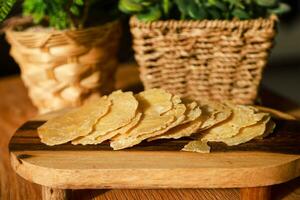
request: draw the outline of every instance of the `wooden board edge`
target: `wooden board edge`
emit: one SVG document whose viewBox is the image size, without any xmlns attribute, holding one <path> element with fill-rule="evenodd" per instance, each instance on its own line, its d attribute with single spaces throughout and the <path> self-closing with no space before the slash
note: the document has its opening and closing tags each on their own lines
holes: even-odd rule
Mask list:
<svg viewBox="0 0 300 200">
<path fill-rule="evenodd" d="M 52 188 L 67 189 L 149 189 L 178 188 L 238 188 L 253 187 L 268 186 L 286 182 L 300 176 L 300 157 L 296 157 L 288 162 L 281 164 L 281 165 L 249 169 L 250 168 L 241 168 L 237 171 L 229 170 L 225 168 L 211 169 L 189 169 L 187 173 L 187 168 L 181 169 L 179 168 L 170 170 L 170 169 L 103 169 L 60 169 L 48 168 L 34 165 L 26 161 L 26 159 L 19 158 L 11 151 L 11 164 L 16 173 L 28 181 Z M 184 178 L 192 181 L 190 182 L 183 182 Z M 245 176 L 250 170 L 252 175 Z M 219 179 L 217 181 L 212 179 Z M 254 181 L 251 179 L 257 179 Z"/>
</svg>

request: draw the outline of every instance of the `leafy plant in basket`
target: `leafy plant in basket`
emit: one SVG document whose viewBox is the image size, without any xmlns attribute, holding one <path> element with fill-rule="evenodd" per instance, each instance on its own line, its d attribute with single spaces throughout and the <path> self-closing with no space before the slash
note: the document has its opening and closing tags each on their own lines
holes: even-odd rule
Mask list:
<svg viewBox="0 0 300 200">
<path fill-rule="evenodd" d="M 23 4 L 23 15 L 28 16 L 32 16 L 35 24 L 47 24 L 51 27 L 58 29 L 76 29 L 96 25 L 102 24 L 108 21 L 112 21 L 118 17 L 117 1 L 93 0 L 55 0 L 51 1 L 47 0 L 25 0 Z M 95 22 L 97 23 L 90 23 Z"/>
<path fill-rule="evenodd" d="M 118 1 L 94 0 L 24 0 L 23 5 L 23 16 L 33 18 L 30 24 L 20 24 L 6 30 L 6 37 L 11 45 L 11 54 L 18 63 L 22 72 L 22 78 L 25 84 L 28 88 L 29 95 L 34 103 L 42 113 L 67 107 L 80 105 L 89 100 L 112 91 L 114 86 L 114 75 L 117 64 L 117 53 L 119 40 L 121 32 L 118 17 Z"/>
<path fill-rule="evenodd" d="M 120 0 L 119 6 L 120 10 L 128 14 L 136 15 L 138 19 L 145 22 L 149 21 L 173 19 L 192 19 L 196 20 L 209 19 L 251 19 L 261 17 L 266 17 L 272 14 L 281 14 L 286 12 L 290 9 L 288 5 L 277 0 Z"/>
<path fill-rule="evenodd" d="M 122 12 L 132 15 L 130 25 L 134 41 L 135 58 L 140 66 L 141 78 L 146 89 L 155 87 L 162 88 L 179 95 L 200 101 L 205 99 L 220 101 L 226 100 L 242 104 L 250 104 L 254 103 L 262 76 L 263 69 L 266 64 L 276 31 L 277 15 L 288 11 L 290 7 L 278 0 L 119 0 L 119 8 Z"/>
</svg>

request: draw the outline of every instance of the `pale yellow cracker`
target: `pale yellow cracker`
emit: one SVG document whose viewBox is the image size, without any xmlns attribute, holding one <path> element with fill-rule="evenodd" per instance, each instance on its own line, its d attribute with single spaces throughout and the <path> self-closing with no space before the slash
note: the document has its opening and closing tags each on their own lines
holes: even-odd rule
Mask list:
<svg viewBox="0 0 300 200">
<path fill-rule="evenodd" d="M 139 143 L 146 139 L 162 135 L 172 128 L 176 127 L 181 124 L 185 120 L 186 116 L 184 114 L 184 110 L 186 109 L 184 105 L 183 104 L 179 104 L 178 106 L 174 108 L 175 116 L 176 120 L 169 125 L 165 128 L 159 131 L 153 132 L 154 133 L 144 134 L 137 137 L 137 141 L 141 141 Z"/>
<path fill-rule="evenodd" d="M 143 115 L 138 125 L 128 132 L 121 135 L 118 135 L 111 140 L 110 146 L 115 150 L 122 149 L 139 143 L 140 142 L 134 143 L 136 137 L 131 138 L 129 135 L 146 134 L 155 132 L 165 128 L 171 123 L 175 120 L 175 117 L 170 115 L 159 116 L 151 115 Z"/>
<path fill-rule="evenodd" d="M 135 126 L 137 125 L 141 118 L 142 114 L 143 113 L 138 113 L 132 120 L 130 123 L 116 130 L 110 132 L 102 136 L 97 137 L 94 144 L 99 144 L 114 137 L 119 134 L 123 134 L 126 133 Z"/>
<path fill-rule="evenodd" d="M 175 95 L 176 96 L 171 96 L 170 103 L 171 101 L 171 109 L 169 106 L 167 108 L 163 109 L 164 106 L 167 105 L 165 100 L 161 101 L 157 101 L 152 98 L 154 96 L 160 96 L 156 93 L 161 92 L 161 89 L 151 89 L 149 93 L 146 92 L 150 90 L 144 91 L 135 96 L 137 98 L 139 105 L 139 109 L 143 114 L 143 115 L 140 121 L 141 121 L 136 128 L 139 129 L 140 133 L 138 134 L 142 134 L 154 131 L 159 130 L 164 126 L 166 126 L 166 122 L 170 123 L 175 120 L 174 115 L 173 117 L 170 115 L 164 114 L 164 117 L 159 118 L 157 117 L 162 116 L 163 112 L 163 111 L 172 109 L 172 108 L 182 102 L 181 101 L 179 97 Z M 129 137 L 133 136 L 132 132 L 127 132 L 129 133 L 124 133 L 120 135 L 118 135 L 112 140 L 120 140 Z M 160 124 L 159 122 L 160 118 L 162 120 Z M 170 114 L 170 111 L 166 112 Z M 152 94 L 153 91 L 155 95 Z M 143 98 L 140 97 L 143 96 Z M 141 96 L 139 95 L 142 94 Z M 156 108 L 161 108 L 159 109 Z"/>
<path fill-rule="evenodd" d="M 151 141 L 159 139 L 165 139 L 172 138 L 177 139 L 183 137 L 189 136 L 194 133 L 198 130 L 202 123 L 202 120 L 199 119 L 201 112 L 200 108 L 196 105 L 198 104 L 194 102 L 187 104 L 187 110 L 185 114 L 186 115 L 186 119 L 182 122 L 178 126 L 173 128 L 169 130 L 163 134 L 158 136 L 149 138 L 148 141 Z"/>
<path fill-rule="evenodd" d="M 186 107 L 187 109 L 185 115 L 186 115 L 186 119 L 182 122 L 182 124 L 190 122 L 200 117 L 200 116 L 202 112 L 200 108 L 199 107 L 196 102 L 193 102 L 186 105 Z"/>
<path fill-rule="evenodd" d="M 230 138 L 219 139 L 218 141 L 221 142 L 223 142 L 229 146 L 231 146 L 241 144 L 249 141 L 264 134 L 266 130 L 266 125 L 267 123 L 270 119 L 269 115 L 268 117 L 264 117 L 263 119 L 255 124 L 245 127 L 241 128 L 238 134 Z"/>
<path fill-rule="evenodd" d="M 102 97 L 102 98 L 98 100 L 85 105 L 79 108 L 77 108 L 66 113 L 51 119 L 45 123 L 45 124 L 38 128 L 38 133 L 40 138 L 42 142 L 48 145 L 53 145 L 62 144 L 70 141 L 82 136 L 88 135 L 92 131 L 93 127 L 99 119 L 103 117 L 108 111 L 111 105 L 111 101 L 106 97 Z"/>
<path fill-rule="evenodd" d="M 195 134 L 201 125 L 202 123 L 203 122 L 199 119 L 197 119 L 191 122 L 179 125 L 169 130 L 164 134 L 160 136 L 152 138 L 151 138 L 147 141 L 152 141 L 158 139 L 171 139 L 169 138 L 178 139 L 184 137 L 186 137 L 191 136 L 194 132 Z"/>
<path fill-rule="evenodd" d="M 147 115 L 150 114 L 152 115 L 157 114 L 161 115 L 172 109 L 172 95 L 164 90 L 162 89 L 150 89 L 145 91 L 141 92 L 135 96 L 139 103 L 141 108 L 143 108 L 144 112 L 142 113 Z"/>
<path fill-rule="evenodd" d="M 203 121 L 202 125 L 201 125 L 200 129 L 203 130 L 207 129 L 228 119 L 232 114 L 232 112 L 231 108 L 223 104 L 215 102 L 210 102 L 206 104 L 201 106 L 202 113 L 200 117 L 201 121 Z"/>
<path fill-rule="evenodd" d="M 184 151 L 194 152 L 203 153 L 210 153 L 210 149 L 211 149 L 209 145 L 205 142 L 200 140 L 196 140 L 192 141 L 185 145 L 183 149 L 181 150 Z"/>
<path fill-rule="evenodd" d="M 133 95 L 132 92 L 128 92 L 116 91 L 109 95 L 108 99 L 112 101 L 112 105 L 107 115 L 100 119 L 96 124 L 93 131 L 88 135 L 84 137 L 73 140 L 71 144 L 93 144 L 98 143 L 95 138 L 97 138 L 126 125 L 129 124 L 136 114 L 138 106 L 138 102 Z"/>
<path fill-rule="evenodd" d="M 228 104 L 228 105 L 233 111 L 232 115 L 229 119 L 225 121 L 220 124 L 216 125 L 209 129 L 203 132 L 204 135 L 202 139 L 204 141 L 218 141 L 225 138 L 230 138 L 238 134 L 240 129 L 244 127 L 250 126 L 254 124 L 263 119 L 263 117 L 267 115 L 266 113 L 256 113 L 257 111 L 256 109 L 250 106 L 236 105 L 232 105 Z"/>
<path fill-rule="evenodd" d="M 275 122 L 271 119 L 266 123 L 266 129 L 263 135 L 261 135 L 255 138 L 258 139 L 263 139 L 263 138 L 268 136 L 269 134 L 273 133 L 274 130 L 276 126 Z"/>
<path fill-rule="evenodd" d="M 133 146 L 139 143 L 148 138 L 156 136 L 162 134 L 177 125 L 181 123 L 185 118 L 184 114 L 186 109 L 185 105 L 179 103 L 176 99 L 174 104 L 175 104 L 173 109 L 162 115 L 154 115 L 148 114 L 143 116 L 139 124 L 126 134 L 121 135 L 113 139 L 111 146 L 114 150 L 126 148 Z"/>
</svg>

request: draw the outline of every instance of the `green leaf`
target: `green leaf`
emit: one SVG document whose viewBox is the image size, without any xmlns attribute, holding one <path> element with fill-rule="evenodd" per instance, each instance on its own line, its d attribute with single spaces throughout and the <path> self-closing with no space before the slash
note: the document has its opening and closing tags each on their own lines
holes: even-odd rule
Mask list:
<svg viewBox="0 0 300 200">
<path fill-rule="evenodd" d="M 214 0 L 208 0 L 207 3 L 208 6 L 215 6 L 218 1 Z"/>
<path fill-rule="evenodd" d="M 169 0 L 163 0 L 163 10 L 165 15 L 168 15 L 170 8 L 170 4 Z"/>
<path fill-rule="evenodd" d="M 3 21 L 8 14 L 12 8 L 16 1 L 17 0 L 0 0 L 0 22 Z"/>
<path fill-rule="evenodd" d="M 188 2 L 185 1 L 187 0 L 175 0 L 175 4 L 176 3 L 178 8 L 181 13 L 181 14 L 186 15 L 187 14 L 187 10 Z"/>
<path fill-rule="evenodd" d="M 25 2 L 23 4 L 23 14 L 28 16 L 32 16 L 34 24 L 35 23 L 39 23 L 45 18 L 46 12 L 46 4 L 42 1 L 44 0 L 25 0 Z"/>
<path fill-rule="evenodd" d="M 234 9 L 232 13 L 234 17 L 235 17 L 239 19 L 249 19 L 250 17 L 250 15 L 246 12 L 243 10 L 236 8 L 238 9 Z"/>
<path fill-rule="evenodd" d="M 277 2 L 277 0 L 255 0 L 257 4 L 261 6 L 270 7 L 274 6 Z"/>
<path fill-rule="evenodd" d="M 286 13 L 290 11 L 290 6 L 284 3 L 280 3 L 278 7 L 273 9 L 269 9 L 268 12 L 272 14 L 278 14 L 278 15 Z"/>
<path fill-rule="evenodd" d="M 133 3 L 140 4 L 143 6 L 147 6 L 146 7 L 158 2 L 154 1 L 156 0 L 132 0 Z"/>
<path fill-rule="evenodd" d="M 191 1 L 188 5 L 187 10 L 188 8 L 188 15 L 193 19 L 205 19 L 207 17 L 207 13 L 203 6 L 200 4 L 198 5 L 194 3 Z"/>
<path fill-rule="evenodd" d="M 74 5 L 73 4 L 70 8 L 71 13 L 75 15 L 75 16 L 79 16 L 80 15 L 80 11 L 78 7 Z"/>
<path fill-rule="evenodd" d="M 220 1 L 216 2 L 215 6 L 219 9 L 223 11 L 225 11 L 227 8 L 226 4 L 224 2 Z"/>
<path fill-rule="evenodd" d="M 143 10 L 143 6 L 130 0 L 120 0 L 119 5 L 119 9 L 123 12 L 128 13 L 141 12 Z"/>
<path fill-rule="evenodd" d="M 156 7 L 151 7 L 147 12 L 139 14 L 137 16 L 138 19 L 145 22 L 149 22 L 153 21 L 158 20 L 161 18 L 162 14 L 161 10 L 160 10 L 159 6 L 154 6 Z"/>
<path fill-rule="evenodd" d="M 73 3 L 81 6 L 84 5 L 84 0 L 74 0 Z"/>
<path fill-rule="evenodd" d="M 237 7 L 238 8 L 244 9 L 245 7 L 241 0 L 227 0 L 225 1 L 229 2 L 231 8 Z"/>
<path fill-rule="evenodd" d="M 261 17 L 266 17 L 270 13 L 280 14 L 288 11 L 289 7 L 285 4 L 279 4 L 280 0 L 119 0 L 119 6 L 120 10 L 126 13 L 138 15 L 141 19 L 145 16 L 151 16 L 150 13 L 155 11 L 151 11 L 154 7 L 159 6 L 160 13 L 163 17 L 163 19 L 178 19 L 179 15 L 181 20 L 190 19 L 226 19 L 230 20 L 233 18 L 243 19 L 247 19 Z"/>
</svg>

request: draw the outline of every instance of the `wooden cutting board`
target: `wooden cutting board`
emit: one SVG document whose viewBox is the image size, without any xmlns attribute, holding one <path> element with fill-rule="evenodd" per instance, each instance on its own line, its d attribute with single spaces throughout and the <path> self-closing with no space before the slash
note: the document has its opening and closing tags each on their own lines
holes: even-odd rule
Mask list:
<svg viewBox="0 0 300 200">
<path fill-rule="evenodd" d="M 143 143 L 135 147 L 119 151 L 112 151 L 107 142 L 99 145 L 76 146 L 69 144 L 50 146 L 41 143 L 37 133 L 37 128 L 45 122 L 52 115 L 38 117 L 29 121 L 19 128 L 11 140 L 9 146 L 11 157 L 12 166 L 18 174 L 29 181 L 53 188 L 72 189 L 101 188 L 238 188 L 268 186 L 288 181 L 300 176 L 300 122 L 279 120 L 274 133 L 263 140 L 255 140 L 237 146 L 229 147 L 221 143 L 211 143 L 212 153 L 206 154 L 179 151 L 190 139 L 170 140 L 163 140 Z"/>
</svg>

